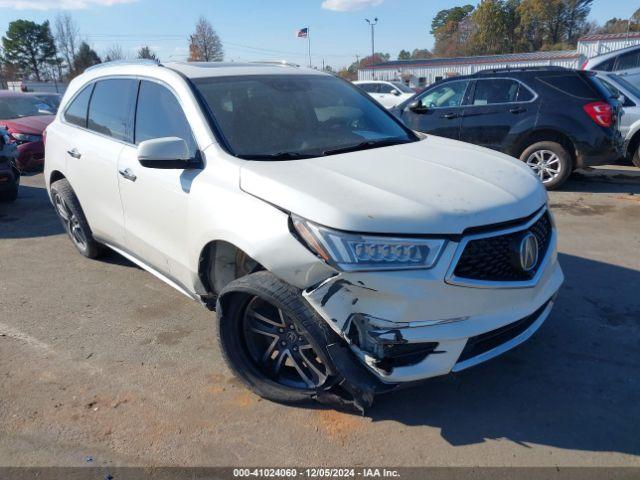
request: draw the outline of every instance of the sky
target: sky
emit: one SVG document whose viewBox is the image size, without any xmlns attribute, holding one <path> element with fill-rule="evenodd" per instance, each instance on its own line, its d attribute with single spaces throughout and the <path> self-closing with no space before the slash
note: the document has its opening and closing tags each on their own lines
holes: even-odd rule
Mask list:
<svg viewBox="0 0 640 480">
<path fill-rule="evenodd" d="M 203 15 L 210 21 L 220 36 L 225 48 L 225 61 L 284 60 L 300 64 L 308 64 L 308 40 L 296 38 L 295 32 L 304 26 L 310 29 L 312 64 L 319 67 L 323 62 L 337 69 L 371 53 L 370 28 L 364 18 L 379 19 L 375 29 L 376 51 L 389 52 L 394 59 L 401 49 L 433 48 L 434 39 L 429 33 L 431 20 L 439 10 L 468 3 L 477 4 L 477 0 L 191 0 L 0 0 L 0 35 L 5 32 L 10 21 L 21 18 L 39 22 L 52 20 L 62 11 L 70 13 L 80 28 L 81 35 L 101 56 L 112 44 L 119 44 L 128 56 L 133 57 L 140 46 L 147 45 L 164 61 L 185 60 L 188 54 L 188 38 L 198 18 Z M 589 18 L 603 24 L 610 17 L 628 18 L 638 6 L 635 0 L 595 0 Z"/>
</svg>

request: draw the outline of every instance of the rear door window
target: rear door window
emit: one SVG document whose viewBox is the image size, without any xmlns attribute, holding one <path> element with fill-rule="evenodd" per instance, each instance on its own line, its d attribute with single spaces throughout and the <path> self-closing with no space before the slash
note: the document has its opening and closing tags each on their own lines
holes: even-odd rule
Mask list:
<svg viewBox="0 0 640 480">
<path fill-rule="evenodd" d="M 64 116 L 65 121 L 71 124 L 85 128 L 87 124 L 87 111 L 94 85 L 93 83 L 83 89 L 74 99 L 66 110 Z"/>
<path fill-rule="evenodd" d="M 600 63 L 592 67 L 592 70 L 605 71 L 612 71 L 617 57 L 613 57 Z"/>
<path fill-rule="evenodd" d="M 90 102 L 87 127 L 95 132 L 129 143 L 133 143 L 133 112 L 137 90 L 138 81 L 131 79 L 110 79 L 97 82 Z"/>
<path fill-rule="evenodd" d="M 183 139 L 187 143 L 191 157 L 195 155 L 197 148 L 192 132 L 186 117 L 177 99 L 172 92 L 165 87 L 157 83 L 148 81 L 141 81 L 136 114 L 135 139 L 136 144 L 146 140 L 167 137 L 177 137 Z"/>
<path fill-rule="evenodd" d="M 637 50 L 633 51 L 622 54 L 617 57 L 617 61 L 615 67 L 615 71 L 636 68 L 640 67 L 640 49 Z"/>
<path fill-rule="evenodd" d="M 390 94 L 397 90 L 396 89 L 393 85 L 384 83 L 379 85 L 379 93 L 384 94 Z"/>
<path fill-rule="evenodd" d="M 484 80 L 478 80 L 475 87 L 472 104 L 475 105 L 486 105 L 512 103 L 517 101 L 518 91 L 520 85 L 517 81 L 508 79 L 488 79 Z"/>
</svg>

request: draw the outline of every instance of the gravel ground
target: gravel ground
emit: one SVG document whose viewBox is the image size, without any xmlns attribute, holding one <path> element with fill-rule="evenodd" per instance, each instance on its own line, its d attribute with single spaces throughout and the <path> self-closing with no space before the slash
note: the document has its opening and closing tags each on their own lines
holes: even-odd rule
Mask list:
<svg viewBox="0 0 640 480">
<path fill-rule="evenodd" d="M 24 178 L 18 202 L 0 207 L 0 466 L 156 465 L 351 466 L 385 465 L 394 466 L 502 466 L 557 465 L 640 466 L 640 253 L 640 180 L 633 170 L 591 170 L 571 180 L 562 191 L 551 194 L 550 202 L 559 224 L 561 261 L 567 278 L 557 305 L 547 322 L 529 342 L 491 362 L 454 376 L 432 380 L 421 386 L 378 398 L 364 418 L 321 407 L 295 408 L 264 401 L 245 390 L 226 369 L 214 339 L 214 315 L 114 253 L 97 262 L 82 258 L 64 235 L 44 190 L 42 174 Z"/>
</svg>

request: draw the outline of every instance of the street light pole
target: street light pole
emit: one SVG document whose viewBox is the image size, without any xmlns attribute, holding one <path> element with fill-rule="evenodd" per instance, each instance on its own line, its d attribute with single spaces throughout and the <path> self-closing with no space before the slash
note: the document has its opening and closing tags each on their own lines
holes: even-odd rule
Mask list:
<svg viewBox="0 0 640 480">
<path fill-rule="evenodd" d="M 371 59 L 373 63 L 375 52 L 375 37 L 374 28 L 377 24 L 378 23 L 378 19 L 376 16 L 372 22 L 369 18 L 364 20 L 370 25 L 371 31 L 371 53 L 372 57 Z"/>
</svg>

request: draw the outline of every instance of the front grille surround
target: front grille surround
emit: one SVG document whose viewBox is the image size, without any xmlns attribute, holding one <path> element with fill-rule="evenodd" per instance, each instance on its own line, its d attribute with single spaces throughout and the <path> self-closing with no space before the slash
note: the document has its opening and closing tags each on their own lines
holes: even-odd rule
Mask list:
<svg viewBox="0 0 640 480">
<path fill-rule="evenodd" d="M 547 207 L 543 207 L 531 217 L 520 224 L 506 228 L 464 236 L 457 248 L 446 276 L 446 282 L 455 285 L 482 288 L 523 288 L 535 286 L 538 282 L 549 260 L 555 249 L 556 233 L 550 213 Z M 510 242 L 518 238 L 527 231 L 533 233 L 537 238 L 540 250 L 537 264 L 529 274 L 509 267 Z M 495 259 L 491 265 L 487 259 Z M 478 256 L 477 260 L 474 255 Z"/>
</svg>

